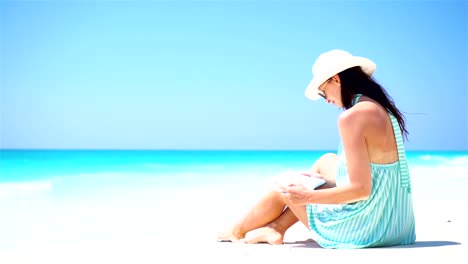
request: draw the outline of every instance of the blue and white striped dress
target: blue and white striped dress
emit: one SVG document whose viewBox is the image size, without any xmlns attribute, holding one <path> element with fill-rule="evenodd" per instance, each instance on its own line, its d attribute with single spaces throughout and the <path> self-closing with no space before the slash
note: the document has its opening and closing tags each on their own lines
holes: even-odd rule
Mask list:
<svg viewBox="0 0 468 264">
<path fill-rule="evenodd" d="M 391 119 L 398 149 L 399 160 L 390 164 L 379 164 L 371 163 L 372 187 L 370 197 L 366 200 L 348 204 L 333 205 L 329 204 L 313 204 L 307 205 L 308 222 L 312 233 L 312 238 L 321 246 L 325 248 L 341 248 L 345 249 L 371 247 L 378 247 L 411 244 L 415 242 L 415 222 L 412 202 L 410 177 L 400 128 L 397 119 L 389 113 Z M 337 186 L 349 183 L 349 178 L 343 149 L 341 143 L 338 154 L 336 181 Z M 355 101 L 359 99 L 359 95 Z"/>
</svg>

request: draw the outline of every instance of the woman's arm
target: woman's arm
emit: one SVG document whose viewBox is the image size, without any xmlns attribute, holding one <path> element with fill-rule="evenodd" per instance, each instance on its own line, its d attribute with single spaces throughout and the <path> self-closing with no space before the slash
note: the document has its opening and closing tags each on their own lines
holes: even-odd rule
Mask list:
<svg viewBox="0 0 468 264">
<path fill-rule="evenodd" d="M 375 114 L 369 109 L 356 106 L 342 113 L 338 120 L 338 125 L 345 153 L 349 178 L 349 184 L 342 186 L 332 188 L 317 190 L 309 190 L 300 186 L 291 186 L 284 188 L 286 192 L 285 196 L 289 199 L 291 203 L 296 205 L 305 204 L 338 204 L 349 203 L 367 199 L 371 193 L 372 183 L 370 164 L 365 137 L 365 130 L 368 125 L 369 115 Z"/>
</svg>

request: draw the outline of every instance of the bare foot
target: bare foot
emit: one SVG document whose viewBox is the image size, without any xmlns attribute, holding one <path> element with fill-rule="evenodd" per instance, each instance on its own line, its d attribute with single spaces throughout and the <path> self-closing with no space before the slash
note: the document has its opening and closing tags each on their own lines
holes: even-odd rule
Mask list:
<svg viewBox="0 0 468 264">
<path fill-rule="evenodd" d="M 264 242 L 274 245 L 279 245 L 283 244 L 283 242 L 284 234 L 281 233 L 274 229 L 273 227 L 269 226 L 266 226 L 259 228 L 252 231 L 246 234 L 245 238 L 240 241 L 250 244 L 261 243 L 266 243 Z"/>
<path fill-rule="evenodd" d="M 235 233 L 233 228 L 230 228 L 217 233 L 217 241 L 220 242 L 240 242 L 240 241 L 244 236 L 245 235 L 237 234 Z"/>
</svg>

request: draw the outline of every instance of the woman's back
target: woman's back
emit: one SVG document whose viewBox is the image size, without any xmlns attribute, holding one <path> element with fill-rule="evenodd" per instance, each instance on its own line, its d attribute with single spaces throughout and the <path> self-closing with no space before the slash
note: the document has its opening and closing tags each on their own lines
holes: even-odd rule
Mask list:
<svg viewBox="0 0 468 264">
<path fill-rule="evenodd" d="M 365 126 L 363 135 L 365 139 L 370 162 L 378 164 L 389 164 L 398 160 L 398 152 L 391 120 L 387 111 L 380 104 L 368 97 L 364 96 L 359 98 L 359 103 L 354 104 L 354 106 L 345 112 L 356 112 L 347 114 L 361 114 L 365 116 L 365 120 L 364 124 Z"/>
</svg>

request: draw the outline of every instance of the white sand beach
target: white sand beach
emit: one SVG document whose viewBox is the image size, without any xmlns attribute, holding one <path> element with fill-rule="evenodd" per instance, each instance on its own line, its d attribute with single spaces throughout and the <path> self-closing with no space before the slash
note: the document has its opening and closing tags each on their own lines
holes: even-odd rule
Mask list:
<svg viewBox="0 0 468 264">
<path fill-rule="evenodd" d="M 212 190 L 187 189 L 160 194 L 166 198 L 154 212 L 141 212 L 149 208 L 133 207 L 132 202 L 147 196 L 153 190 L 139 190 L 140 195 L 133 200 L 126 196 L 127 204 L 122 203 L 122 211 L 117 207 L 104 214 L 98 213 L 105 208 L 96 205 L 95 211 L 81 211 L 97 215 L 94 224 L 82 224 L 84 218 L 73 226 L 62 226 L 62 235 L 55 234 L 55 238 L 49 239 L 46 231 L 35 237 L 22 234 L 24 240 L 18 239 L 18 243 L 0 247 L 0 263 L 5 264 L 28 263 L 90 263 L 254 263 L 349 263 L 468 263 L 468 227 L 466 186 L 468 182 L 467 172 L 453 172 L 448 183 L 424 177 L 424 171 L 418 171 L 413 179 L 413 195 L 416 218 L 417 242 L 413 245 L 397 247 L 353 250 L 334 250 L 321 248 L 309 238 L 307 230 L 300 223 L 293 226 L 286 235 L 284 244 L 275 246 L 264 244 L 251 245 L 226 242 L 217 242 L 215 238 L 216 232 L 240 214 L 259 193 L 254 195 L 256 189 L 255 184 L 250 184 L 239 194 L 239 189 L 219 186 Z M 98 233 L 97 229 L 106 229 L 107 233 Z M 62 216 L 64 220 L 71 221 L 72 217 Z M 96 228 L 87 234 L 86 228 Z M 50 225 L 58 225 L 51 218 Z M 66 213 L 63 208 L 56 213 Z M 47 231 L 47 223 L 41 222 Z M 123 217 L 131 213 L 134 217 Z"/>
</svg>

